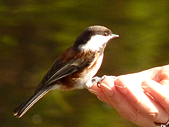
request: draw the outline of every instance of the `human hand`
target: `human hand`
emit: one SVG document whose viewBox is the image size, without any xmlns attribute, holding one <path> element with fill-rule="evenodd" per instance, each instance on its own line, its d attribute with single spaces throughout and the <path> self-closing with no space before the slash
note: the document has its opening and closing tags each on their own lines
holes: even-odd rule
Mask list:
<svg viewBox="0 0 169 127">
<path fill-rule="evenodd" d="M 168 95 L 169 87 L 169 65 L 165 65 L 167 66 L 153 68 L 148 70 L 136 73 L 118 76 L 115 81 L 113 78 L 107 78 L 101 82 L 100 87 L 98 89 L 97 85 L 93 85 L 89 90 L 91 92 L 95 94 L 102 101 L 107 103 L 111 106 L 115 108 L 121 115 L 122 116 L 127 119 L 139 126 L 148 127 L 156 127 L 155 123 L 153 122 L 162 123 L 166 123 L 169 119 L 169 93 Z"/>
</svg>

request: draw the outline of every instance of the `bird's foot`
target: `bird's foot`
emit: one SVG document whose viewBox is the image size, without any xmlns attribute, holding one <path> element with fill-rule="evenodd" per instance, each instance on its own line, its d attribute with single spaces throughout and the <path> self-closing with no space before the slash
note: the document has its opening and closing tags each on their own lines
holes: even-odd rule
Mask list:
<svg viewBox="0 0 169 127">
<path fill-rule="evenodd" d="M 97 85 L 100 89 L 100 83 L 106 78 L 111 78 L 115 79 L 117 77 L 115 76 L 109 76 L 105 75 L 101 77 L 96 76 L 91 79 L 91 80 L 86 83 L 87 88 L 90 88 L 92 85 L 97 84 Z"/>
</svg>

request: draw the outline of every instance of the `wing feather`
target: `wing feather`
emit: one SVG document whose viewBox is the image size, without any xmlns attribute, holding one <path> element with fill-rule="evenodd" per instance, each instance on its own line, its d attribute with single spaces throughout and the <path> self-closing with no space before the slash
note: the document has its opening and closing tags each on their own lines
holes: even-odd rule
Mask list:
<svg viewBox="0 0 169 127">
<path fill-rule="evenodd" d="M 57 83 L 61 78 L 65 77 L 71 74 L 81 70 L 90 65 L 90 64 L 94 59 L 94 53 L 89 53 L 91 54 L 84 57 L 78 56 L 80 57 L 75 56 L 71 58 L 70 57 L 68 61 L 67 61 L 60 59 L 62 58 L 57 59 L 53 66 L 50 69 L 46 74 L 37 88 L 35 92 L 35 93 L 37 92 L 44 87 L 48 85 L 58 84 Z M 64 56 L 65 58 L 68 56 Z M 85 55 L 84 52 L 83 55 Z M 81 57 L 81 59 L 78 58 Z M 65 62 L 60 62 L 63 61 Z"/>
</svg>

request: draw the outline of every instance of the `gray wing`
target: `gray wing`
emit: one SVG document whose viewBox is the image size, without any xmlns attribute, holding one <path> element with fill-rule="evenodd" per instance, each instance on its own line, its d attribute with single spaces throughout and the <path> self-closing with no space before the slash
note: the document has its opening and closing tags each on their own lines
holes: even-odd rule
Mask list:
<svg viewBox="0 0 169 127">
<path fill-rule="evenodd" d="M 76 59 L 76 60 L 74 59 L 70 61 L 65 63 L 60 62 L 60 60 L 57 60 L 54 64 L 46 74 L 43 78 L 41 82 L 37 88 L 35 92 L 35 93 L 37 92 L 44 87 L 48 86 L 49 85 L 54 85 L 58 80 L 71 74 L 81 70 L 82 69 L 88 66 L 89 66 L 93 59 L 89 60 Z"/>
</svg>

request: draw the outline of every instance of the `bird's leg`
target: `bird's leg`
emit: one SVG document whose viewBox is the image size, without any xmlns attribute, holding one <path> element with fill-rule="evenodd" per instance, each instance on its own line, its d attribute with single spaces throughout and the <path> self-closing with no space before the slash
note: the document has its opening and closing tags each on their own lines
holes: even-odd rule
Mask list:
<svg viewBox="0 0 169 127">
<path fill-rule="evenodd" d="M 115 81 L 116 77 L 117 76 L 109 76 L 105 75 L 101 77 L 96 76 L 94 77 L 86 83 L 86 85 L 88 88 L 95 84 L 97 84 L 97 85 L 100 89 L 100 85 L 101 81 L 102 81 L 106 78 L 113 78 Z"/>
</svg>

